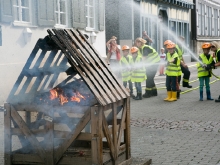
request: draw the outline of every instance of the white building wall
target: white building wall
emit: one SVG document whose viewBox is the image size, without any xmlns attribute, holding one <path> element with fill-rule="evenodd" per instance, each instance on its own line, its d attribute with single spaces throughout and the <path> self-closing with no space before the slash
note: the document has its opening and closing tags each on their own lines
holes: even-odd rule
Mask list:
<svg viewBox="0 0 220 165">
<path fill-rule="evenodd" d="M 24 28 L 26 27 L 15 27 L 12 25 L 8 25 L 0 24 L 2 27 L 2 46 L 0 46 L 0 81 L 1 79 L 0 88 L 0 105 L 1 105 L 5 102 L 12 88 L 27 60 L 30 54 L 39 38 L 43 38 L 48 35 L 47 30 L 52 28 L 30 28 L 32 32 L 32 34 L 29 42 L 25 43 L 23 32 Z M 99 53 L 102 56 L 106 56 L 105 43 L 105 31 L 104 31 L 97 33 L 97 35 L 96 42 L 93 44 L 95 48 Z M 86 33 L 89 34 L 91 33 Z"/>
</svg>

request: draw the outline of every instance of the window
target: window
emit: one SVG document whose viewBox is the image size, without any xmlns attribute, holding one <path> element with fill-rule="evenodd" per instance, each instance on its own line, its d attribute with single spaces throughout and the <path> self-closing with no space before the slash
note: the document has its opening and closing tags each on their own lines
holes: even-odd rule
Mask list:
<svg viewBox="0 0 220 165">
<path fill-rule="evenodd" d="M 207 7 L 207 35 L 210 36 L 211 36 L 212 28 L 212 8 L 208 6 Z"/>
<path fill-rule="evenodd" d="M 216 9 L 214 9 L 214 36 L 218 36 L 218 10 Z"/>
<path fill-rule="evenodd" d="M 198 5 L 198 35 L 202 35 L 202 5 L 200 2 Z"/>
<path fill-rule="evenodd" d="M 13 1 L 14 3 L 13 2 L 14 6 L 13 4 L 14 9 L 14 21 L 17 22 L 29 23 L 31 22 L 30 11 L 30 0 L 15 0 Z"/>
<path fill-rule="evenodd" d="M 2 46 L 2 27 L 0 25 L 0 46 Z"/>
<path fill-rule="evenodd" d="M 86 21 L 87 29 L 95 29 L 95 9 L 94 11 L 95 7 L 95 0 L 86 0 L 86 6 L 85 4 L 86 8 Z"/>
<path fill-rule="evenodd" d="M 66 27 L 67 25 L 67 4 L 66 0 L 56 0 L 56 5 L 55 3 L 56 7 L 55 14 L 56 21 L 56 25 L 60 25 Z"/>
<path fill-rule="evenodd" d="M 202 4 L 201 13 L 201 35 L 203 35 L 204 37 L 205 33 L 205 6 L 206 5 Z"/>
</svg>

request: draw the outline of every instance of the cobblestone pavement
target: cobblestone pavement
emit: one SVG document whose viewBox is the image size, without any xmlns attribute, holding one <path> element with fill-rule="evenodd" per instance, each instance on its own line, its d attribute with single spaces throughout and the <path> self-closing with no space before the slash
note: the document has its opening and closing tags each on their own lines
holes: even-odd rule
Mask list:
<svg viewBox="0 0 220 165">
<path fill-rule="evenodd" d="M 166 97 L 166 91 L 164 88 L 165 77 L 161 76 L 157 76 L 155 79 L 157 83 L 158 91 L 158 96 L 139 101 L 131 100 L 131 146 L 132 156 L 136 158 L 147 159 L 152 159 L 152 165 L 215 165 L 219 164 L 220 158 L 220 103 L 216 103 L 213 101 L 207 101 L 204 87 L 204 101 L 199 101 L 199 88 L 198 90 L 199 83 L 197 79 L 196 67 L 191 67 L 191 85 L 193 85 L 193 89 L 183 88 L 181 86 L 182 93 L 179 100 L 175 102 L 166 102 L 162 100 Z M 211 79 L 211 89 L 212 97 L 216 99 L 220 93 L 220 89 L 219 87 L 220 81 L 213 77 Z M 220 69 L 214 71 L 215 75 L 220 75 Z"/>
</svg>

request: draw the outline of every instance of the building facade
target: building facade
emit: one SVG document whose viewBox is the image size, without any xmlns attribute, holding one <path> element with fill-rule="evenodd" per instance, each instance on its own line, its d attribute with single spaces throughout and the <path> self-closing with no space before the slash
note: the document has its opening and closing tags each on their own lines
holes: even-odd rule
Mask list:
<svg viewBox="0 0 220 165">
<path fill-rule="evenodd" d="M 112 35 L 118 36 L 121 47 L 125 43 L 130 43 L 131 46 L 136 37 L 142 37 L 142 31 L 146 31 L 153 41 L 152 45 L 158 52 L 162 46 L 163 48 L 163 42 L 168 39 L 172 40 L 174 42 L 178 41 L 178 36 L 185 36 L 185 47 L 189 48 L 191 35 L 191 18 L 190 20 L 191 15 L 190 13 L 194 6 L 193 4 L 193 0 L 129 0 L 121 1 L 109 0 L 106 4 L 106 37 L 107 41 Z M 127 41 L 130 40 L 130 42 Z"/>
<path fill-rule="evenodd" d="M 1 60 L 0 63 L 0 79 L 4 81 L 0 86 L 1 95 L 0 96 L 0 105 L 5 102 L 8 95 L 17 78 L 36 43 L 39 38 L 43 38 L 48 34 L 46 29 L 59 28 L 77 28 L 90 37 L 90 40 L 101 55 L 105 56 L 105 38 L 104 15 L 105 0 L 0 0 L 0 53 Z"/>
<path fill-rule="evenodd" d="M 191 14 L 192 20 L 192 39 L 194 47 L 194 52 L 198 52 L 196 53 L 199 54 L 202 52 L 201 45 L 205 42 L 207 42 L 216 41 L 220 43 L 220 17 L 220 1 L 218 0 L 194 0 L 195 7 L 192 11 L 192 16 Z"/>
</svg>

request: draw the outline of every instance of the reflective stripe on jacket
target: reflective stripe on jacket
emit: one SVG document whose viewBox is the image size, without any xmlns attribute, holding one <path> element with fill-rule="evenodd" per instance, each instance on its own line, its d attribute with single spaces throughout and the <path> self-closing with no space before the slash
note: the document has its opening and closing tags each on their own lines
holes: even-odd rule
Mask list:
<svg viewBox="0 0 220 165">
<path fill-rule="evenodd" d="M 143 51 L 145 47 L 146 47 L 152 50 L 152 53 L 151 53 L 146 56 L 146 60 L 145 61 L 150 64 L 154 64 L 160 62 L 160 57 L 157 52 L 154 48 L 148 45 L 144 45 L 139 49 L 138 53 L 138 57 L 139 56 L 143 57 Z"/>
<path fill-rule="evenodd" d="M 199 62 L 197 62 L 197 66 L 198 76 L 199 77 L 209 76 L 210 75 L 209 72 L 210 71 L 208 71 L 204 68 L 202 66 Z M 208 60 L 206 55 L 202 54 L 200 54 L 200 58 L 202 59 L 202 63 L 205 64 L 210 64 L 213 62 L 213 58 L 210 54 L 210 56 L 209 60 Z"/>
<path fill-rule="evenodd" d="M 134 82 L 142 82 L 147 79 L 145 67 L 143 66 L 141 66 L 142 58 L 141 56 L 137 56 L 135 60 L 132 61 L 134 62 L 132 66 L 133 68 L 133 70 L 131 74 L 131 81 Z"/>
<path fill-rule="evenodd" d="M 172 55 L 169 53 L 167 53 L 167 57 L 168 65 L 167 63 L 166 74 L 169 76 L 181 76 L 182 72 L 181 73 L 180 61 L 179 56 L 176 52 Z M 172 61 L 174 59 L 177 58 L 177 64 L 171 63 L 168 62 L 170 61 Z"/>
<path fill-rule="evenodd" d="M 122 77 L 122 81 L 127 81 L 131 79 L 131 75 L 130 66 L 133 62 L 133 59 L 131 55 L 128 55 L 127 58 L 123 56 L 122 56 L 120 60 L 120 64 L 122 68 L 122 72 L 121 73 Z"/>
</svg>

